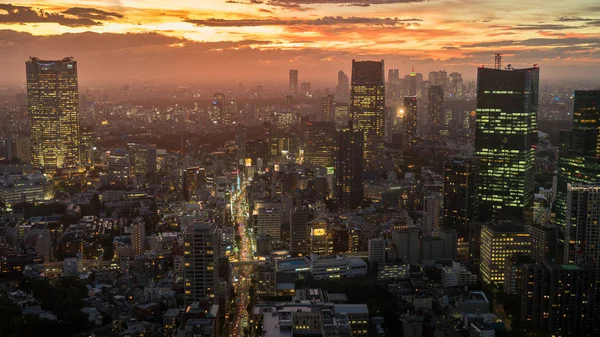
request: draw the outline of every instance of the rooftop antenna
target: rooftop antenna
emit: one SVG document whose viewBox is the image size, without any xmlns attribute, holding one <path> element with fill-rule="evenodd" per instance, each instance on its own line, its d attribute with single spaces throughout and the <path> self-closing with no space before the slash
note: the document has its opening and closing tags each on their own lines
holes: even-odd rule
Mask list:
<svg viewBox="0 0 600 337">
<path fill-rule="evenodd" d="M 495 69 L 497 70 L 501 70 L 501 66 L 502 54 L 500 53 L 496 53 L 495 56 Z"/>
<path fill-rule="evenodd" d="M 512 67 L 512 64 L 508 64 L 506 68 L 504 69 L 510 71 L 514 70 L 514 67 Z"/>
</svg>

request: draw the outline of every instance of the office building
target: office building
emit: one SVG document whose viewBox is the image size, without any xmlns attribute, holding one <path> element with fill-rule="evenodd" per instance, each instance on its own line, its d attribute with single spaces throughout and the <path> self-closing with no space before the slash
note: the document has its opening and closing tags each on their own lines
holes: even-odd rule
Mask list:
<svg viewBox="0 0 600 337">
<path fill-rule="evenodd" d="M 183 179 L 183 194 L 184 200 L 189 201 L 198 200 L 200 187 L 206 182 L 206 172 L 204 168 L 196 167 L 189 167 L 184 170 Z"/>
<path fill-rule="evenodd" d="M 363 146 L 364 136 L 362 131 L 356 130 L 351 127 L 339 132 L 339 140 L 335 163 L 336 189 L 336 195 L 339 207 L 346 209 L 355 209 L 362 203 L 363 197 Z"/>
<path fill-rule="evenodd" d="M 518 294 L 520 298 L 520 320 L 525 326 L 542 330 L 547 336 L 598 336 L 598 320 L 597 305 L 598 301 L 597 272 L 592 268 L 587 268 L 570 264 L 559 265 L 529 264 L 523 268 L 523 276 L 520 280 Z"/>
<path fill-rule="evenodd" d="M 424 197 L 423 222 L 423 233 L 427 235 L 440 228 L 443 220 L 443 195 L 439 192 L 434 192 Z"/>
<path fill-rule="evenodd" d="M 305 256 L 310 253 L 309 232 L 309 216 L 307 207 L 303 206 L 304 207 L 297 207 L 292 210 L 290 214 L 290 254 L 292 257 L 301 256 Z"/>
<path fill-rule="evenodd" d="M 386 248 L 386 242 L 384 238 L 378 237 L 380 238 L 375 238 L 369 239 L 368 244 L 368 260 L 369 264 L 383 264 L 386 260 L 386 256 L 385 252 Z"/>
<path fill-rule="evenodd" d="M 211 121 L 215 124 L 224 125 L 225 105 L 225 95 L 221 93 L 214 93 L 213 97 L 211 109 Z"/>
<path fill-rule="evenodd" d="M 266 236 L 268 235 L 271 241 L 281 241 L 281 229 L 284 211 L 283 210 L 283 204 L 280 202 L 255 202 L 253 210 L 253 216 L 254 228 L 257 234 L 262 236 Z"/>
<path fill-rule="evenodd" d="M 142 217 L 137 217 L 134 221 L 131 226 L 131 240 L 133 251 L 135 256 L 143 255 L 146 249 L 146 233 L 145 222 Z"/>
<path fill-rule="evenodd" d="M 30 136 L 33 168 L 44 169 L 51 173 L 64 168 L 74 168 L 80 165 L 79 130 L 79 99 L 77 69 L 77 62 L 69 57 L 59 60 L 41 60 L 33 56 L 26 64 L 28 109 L 30 126 Z"/>
<path fill-rule="evenodd" d="M 333 237 L 327 227 L 327 222 L 323 219 L 317 219 L 310 222 L 310 252 L 316 254 L 329 254 L 333 252 Z"/>
<path fill-rule="evenodd" d="M 528 226 L 527 230 L 529 231 L 531 238 L 531 255 L 536 262 L 541 263 L 552 263 L 558 260 L 556 255 L 558 251 L 557 247 L 558 237 L 558 230 L 554 225 L 548 224 L 535 224 Z"/>
<path fill-rule="evenodd" d="M 217 274 L 218 270 L 217 265 L 219 244 L 219 235 L 217 226 L 212 223 L 197 221 L 187 227 L 183 233 L 184 250 L 183 265 L 184 293 L 184 306 L 203 300 L 207 300 L 212 303 L 216 303 Z"/>
<path fill-rule="evenodd" d="M 524 226 L 513 222 L 504 221 L 502 222 L 491 222 L 482 226 L 481 231 L 481 254 L 480 273 L 481 277 L 486 284 L 502 285 L 504 281 L 505 265 L 506 259 L 518 254 L 530 254 L 531 250 L 530 234 L 525 230 Z"/>
<path fill-rule="evenodd" d="M 412 149 L 417 141 L 417 120 L 418 116 L 417 105 L 417 98 L 414 96 L 410 97 L 404 97 L 404 114 L 403 121 L 404 133 L 404 145 L 405 149 Z"/>
<path fill-rule="evenodd" d="M 525 213 L 531 210 L 535 185 L 533 164 L 537 142 L 537 115 L 539 80 L 539 68 L 504 70 L 479 67 L 478 72 L 478 82 L 475 142 L 475 155 L 478 161 L 477 180 L 478 184 L 477 189 L 479 200 L 479 220 L 502 219 L 507 218 L 520 220 L 525 218 Z"/>
<path fill-rule="evenodd" d="M 558 164 L 557 197 L 555 209 L 557 222 L 561 230 L 565 229 L 567 217 L 566 210 L 567 184 L 600 184 L 600 90 L 592 91 L 575 91 L 574 96 L 573 122 L 571 131 L 561 131 Z"/>
<path fill-rule="evenodd" d="M 80 126 L 80 132 L 79 130 L 80 140 L 80 158 L 82 166 L 92 166 L 94 163 L 94 134 L 92 126 Z"/>
<path fill-rule="evenodd" d="M 27 174 L 11 174 L 5 173 L 0 176 L 0 201 L 8 206 L 24 202 L 35 203 L 51 200 L 54 196 L 54 181 L 48 179 L 43 175 L 39 173 Z"/>
<path fill-rule="evenodd" d="M 332 95 L 328 95 L 321 98 L 321 115 L 319 119 L 319 120 L 324 121 L 333 122 L 334 120 L 334 96 Z"/>
<path fill-rule="evenodd" d="M 477 275 L 472 273 L 466 266 L 458 262 L 453 261 L 451 266 L 446 266 L 442 268 L 441 273 L 441 283 L 443 287 L 461 287 L 473 285 L 477 283 Z"/>
<path fill-rule="evenodd" d="M 289 90 L 291 94 L 295 94 L 297 93 L 299 88 L 298 85 L 299 84 L 298 79 L 298 70 L 290 70 L 289 73 Z"/>
<path fill-rule="evenodd" d="M 349 100 L 350 96 L 350 84 L 348 76 L 342 71 L 340 70 L 338 73 L 338 79 L 335 98 L 339 102 L 343 102 L 347 104 Z"/>
<path fill-rule="evenodd" d="M 304 149 L 304 164 L 318 167 L 333 168 L 336 142 L 336 132 L 335 125 L 331 122 L 307 122 L 304 129 L 305 146 Z"/>
<path fill-rule="evenodd" d="M 402 261 L 406 264 L 414 265 L 419 264 L 420 254 L 420 249 L 419 230 L 415 225 L 410 225 L 404 228 L 399 228 L 392 231 L 392 243 L 394 246 L 396 253 L 397 260 Z"/>
<path fill-rule="evenodd" d="M 360 130 L 363 134 L 364 149 L 363 156 L 365 160 L 363 169 L 370 170 L 381 167 L 382 163 L 381 157 L 383 149 L 385 106 L 384 61 L 357 61 L 353 60 L 352 67 L 352 75 L 351 98 L 349 112 L 355 129 Z"/>
<path fill-rule="evenodd" d="M 445 127 L 445 120 L 444 97 L 444 91 L 442 87 L 437 85 L 432 85 L 428 90 L 428 109 L 427 124 L 430 129 L 430 134 L 432 137 L 436 137 L 440 135 L 440 131 Z"/>
<path fill-rule="evenodd" d="M 595 268 L 600 269 L 600 185 L 595 185 L 591 186 L 587 185 L 575 185 L 567 184 L 566 211 L 566 221 L 564 235 L 563 262 L 578 265 L 592 264 Z"/>
<path fill-rule="evenodd" d="M 157 150 L 155 145 L 135 143 L 127 143 L 130 162 L 130 176 L 136 178 L 138 182 L 144 182 L 147 175 L 156 173 L 157 163 Z"/>
<path fill-rule="evenodd" d="M 443 227 L 455 230 L 458 237 L 458 254 L 464 257 L 468 256 L 469 224 L 476 219 L 477 211 L 476 212 L 477 201 L 475 193 L 475 167 L 472 159 L 463 157 L 454 157 L 444 164 L 444 169 L 443 173 L 444 185 L 443 190 L 444 194 Z"/>
</svg>

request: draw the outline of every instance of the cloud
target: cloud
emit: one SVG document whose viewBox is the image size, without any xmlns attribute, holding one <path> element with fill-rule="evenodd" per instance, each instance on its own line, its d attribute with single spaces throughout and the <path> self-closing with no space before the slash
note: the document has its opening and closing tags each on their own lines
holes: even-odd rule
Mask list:
<svg viewBox="0 0 600 337">
<path fill-rule="evenodd" d="M 523 24 L 521 25 L 517 25 L 512 27 L 511 29 L 516 30 L 556 30 L 577 29 L 582 27 L 580 26 L 571 26 L 559 24 Z"/>
<path fill-rule="evenodd" d="M 83 8 L 77 7 L 68 9 L 63 12 L 51 12 L 24 6 L 17 6 L 10 4 L 0 4 L 0 24 L 5 23 L 17 23 L 21 24 L 30 23 L 56 23 L 60 25 L 73 27 L 86 26 L 95 26 L 102 25 L 102 21 L 106 21 L 124 17 L 118 13 L 108 12 L 92 8 Z"/>
<path fill-rule="evenodd" d="M 555 18 L 555 21 L 564 22 L 582 22 L 593 21 L 596 19 L 577 17 L 572 17 L 563 16 Z"/>
<path fill-rule="evenodd" d="M 409 3 L 422 2 L 426 0 L 264 0 L 266 1 L 254 0 L 241 1 L 235 0 L 228 0 L 227 3 L 246 4 L 262 4 L 294 10 L 303 10 L 310 9 L 310 6 L 319 5 L 328 5 L 353 6 L 367 7 L 373 5 L 383 5 Z"/>
<path fill-rule="evenodd" d="M 522 46 L 533 47 L 562 46 L 594 45 L 600 46 L 600 38 L 533 38 L 520 41 L 516 40 L 505 40 L 499 41 L 478 43 L 467 45 L 462 45 L 461 48 L 469 48 L 492 47 Z"/>
<path fill-rule="evenodd" d="M 123 18 L 123 15 L 115 12 L 109 12 L 93 8 L 72 7 L 62 13 L 76 16 L 80 18 L 85 18 L 95 20 L 104 20 L 106 21 L 114 19 L 118 19 Z"/>
<path fill-rule="evenodd" d="M 265 19 L 247 19 L 235 20 L 211 18 L 207 19 L 188 19 L 184 21 L 198 26 L 217 27 L 243 27 L 266 26 L 316 26 L 345 25 L 391 26 L 417 25 L 421 19 L 413 18 L 408 19 L 388 18 L 354 17 L 340 17 L 326 16 L 318 19 L 308 20 L 282 20 L 269 18 Z"/>
</svg>

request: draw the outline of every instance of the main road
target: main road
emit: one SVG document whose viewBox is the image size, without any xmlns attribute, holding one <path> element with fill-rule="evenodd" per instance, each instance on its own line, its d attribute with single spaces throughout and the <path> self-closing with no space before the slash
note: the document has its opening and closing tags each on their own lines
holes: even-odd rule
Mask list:
<svg viewBox="0 0 600 337">
<path fill-rule="evenodd" d="M 234 273 L 237 277 L 238 281 L 234 284 L 236 300 L 236 305 L 230 337 L 239 337 L 243 336 L 243 328 L 248 327 L 249 319 L 247 309 L 250 299 L 249 291 L 252 281 L 253 265 L 239 265 L 234 267 Z M 245 186 L 242 189 L 233 195 L 231 203 L 232 218 L 239 224 L 236 234 L 240 236 L 238 260 L 242 262 L 253 261 L 253 245 L 251 232 L 248 228 L 247 223 L 248 214 L 247 209 L 246 191 Z"/>
</svg>

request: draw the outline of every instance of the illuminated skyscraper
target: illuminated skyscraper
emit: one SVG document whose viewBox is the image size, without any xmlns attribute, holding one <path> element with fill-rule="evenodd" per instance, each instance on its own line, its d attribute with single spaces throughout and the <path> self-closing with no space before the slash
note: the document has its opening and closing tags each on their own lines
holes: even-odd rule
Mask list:
<svg viewBox="0 0 600 337">
<path fill-rule="evenodd" d="M 381 167 L 383 162 L 381 157 L 383 150 L 385 103 L 384 61 L 357 61 L 353 60 L 352 67 L 352 80 L 350 110 L 350 117 L 353 122 L 354 128 L 363 132 L 364 151 L 363 155 L 365 159 L 364 164 L 364 169 L 373 169 Z"/>
<path fill-rule="evenodd" d="M 290 93 L 295 94 L 298 92 L 298 70 L 290 70 L 289 73 L 289 89 Z"/>
<path fill-rule="evenodd" d="M 404 144 L 406 149 L 412 149 L 412 148 L 416 141 L 417 135 L 417 120 L 418 116 L 417 105 L 417 98 L 413 96 L 409 97 L 404 97 Z"/>
<path fill-rule="evenodd" d="M 567 184 L 566 224 L 564 234 L 564 258 L 563 262 L 582 266 L 591 263 L 596 269 L 600 269 L 600 185 L 591 186 L 589 185 L 575 185 Z"/>
<path fill-rule="evenodd" d="M 201 300 L 207 300 L 211 303 L 215 303 L 218 267 L 216 268 L 219 255 L 219 232 L 217 227 L 212 223 L 197 221 L 187 227 L 183 233 L 184 251 L 183 263 L 184 295 L 184 305 L 186 306 Z"/>
<path fill-rule="evenodd" d="M 428 124 L 432 132 L 431 135 L 434 136 L 439 136 L 439 133 L 445 124 L 444 97 L 444 91 L 442 87 L 437 85 L 431 86 L 428 91 Z"/>
<path fill-rule="evenodd" d="M 414 67 L 409 75 L 405 76 L 405 78 L 408 82 L 408 95 L 411 96 L 416 96 L 417 94 L 417 75 L 414 71 Z"/>
<path fill-rule="evenodd" d="M 319 119 L 323 121 L 333 121 L 334 119 L 334 96 L 332 95 L 328 95 L 321 98 L 321 115 Z"/>
<path fill-rule="evenodd" d="M 222 124 L 224 123 L 224 119 L 223 119 L 225 111 L 225 98 L 224 94 L 220 93 L 215 93 L 213 96 L 212 106 L 211 119 L 215 124 Z"/>
<path fill-rule="evenodd" d="M 142 217 L 137 217 L 134 221 L 131 226 L 131 241 L 133 249 L 135 256 L 141 256 L 145 251 L 146 241 L 146 237 L 145 222 Z"/>
<path fill-rule="evenodd" d="M 475 142 L 475 155 L 478 161 L 477 182 L 477 189 L 479 201 L 479 220 L 499 219 L 504 218 L 523 219 L 532 206 L 535 183 L 533 165 L 537 143 L 537 116 L 539 77 L 539 67 L 525 69 L 505 70 L 486 68 L 478 68 L 477 111 Z"/>
<path fill-rule="evenodd" d="M 573 122 L 571 131 L 561 131 L 559 154 L 557 189 L 557 198 L 555 207 L 557 223 L 564 229 L 567 219 L 566 210 L 567 184 L 600 184 L 600 90 L 593 91 L 575 91 L 574 102 Z"/>
<path fill-rule="evenodd" d="M 335 126 L 332 122 L 307 122 L 304 131 L 305 140 L 304 159 L 305 164 L 320 167 L 333 167 L 336 131 Z"/>
<path fill-rule="evenodd" d="M 85 166 L 91 166 L 93 163 L 93 151 L 94 136 L 93 127 L 89 126 L 80 126 L 80 156 L 81 164 Z"/>
<path fill-rule="evenodd" d="M 530 235 L 524 228 L 524 226 L 511 222 L 492 222 L 481 227 L 481 257 L 480 272 L 482 280 L 487 284 L 491 284 L 500 285 L 504 283 L 505 264 L 507 259 L 517 254 L 530 254 L 531 249 L 530 242 Z"/>
<path fill-rule="evenodd" d="M 50 172 L 64 168 L 73 168 L 80 165 L 79 130 L 79 108 L 77 64 L 73 59 L 69 57 L 56 61 L 41 60 L 33 56 L 26 64 L 28 104 L 31 134 L 32 162 L 34 168 L 43 168 Z"/>
<path fill-rule="evenodd" d="M 352 209 L 356 208 L 362 203 L 363 197 L 363 160 L 364 136 L 361 130 L 355 130 L 351 127 L 341 131 L 339 137 L 339 143 L 335 165 L 336 187 L 336 197 L 341 208 Z"/>
</svg>

